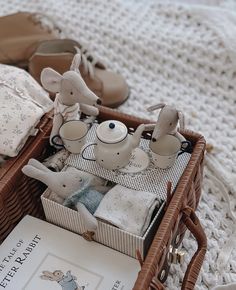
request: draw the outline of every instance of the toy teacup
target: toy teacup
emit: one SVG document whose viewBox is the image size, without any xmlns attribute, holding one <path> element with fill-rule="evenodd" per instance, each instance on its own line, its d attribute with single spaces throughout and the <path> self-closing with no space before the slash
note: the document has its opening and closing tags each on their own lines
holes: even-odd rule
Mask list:
<svg viewBox="0 0 236 290">
<path fill-rule="evenodd" d="M 174 165 L 175 161 L 178 157 L 180 155 L 185 152 L 188 152 L 192 144 L 188 141 L 183 141 L 181 142 L 178 138 L 173 135 L 165 135 L 155 142 L 151 141 L 149 146 L 151 151 L 153 161 L 156 167 L 160 168 L 165 169 L 172 167 Z"/>
<path fill-rule="evenodd" d="M 59 135 L 57 135 L 53 136 L 52 141 L 53 144 L 58 147 L 62 147 L 68 150 L 69 152 L 78 154 L 79 152 L 80 154 L 81 149 L 85 144 L 86 136 L 89 128 L 87 124 L 79 120 L 72 120 L 64 123 L 62 125 L 59 130 Z M 61 143 L 57 143 L 56 140 L 59 140 L 57 139 L 61 140 Z"/>
</svg>

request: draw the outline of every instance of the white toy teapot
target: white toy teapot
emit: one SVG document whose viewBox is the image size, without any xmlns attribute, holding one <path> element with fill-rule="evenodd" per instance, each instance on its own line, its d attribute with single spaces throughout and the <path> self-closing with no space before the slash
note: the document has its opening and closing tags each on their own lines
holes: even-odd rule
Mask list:
<svg viewBox="0 0 236 290">
<path fill-rule="evenodd" d="M 146 129 L 144 124 L 139 125 L 133 135 L 128 134 L 128 130 L 126 125 L 119 121 L 115 120 L 109 120 L 103 122 L 99 124 L 96 130 L 96 139 L 95 143 L 90 144 L 83 149 L 82 153 L 82 157 L 86 160 L 95 161 L 103 167 L 110 170 L 119 169 L 124 167 L 128 164 L 131 157 L 132 152 L 139 144 L 141 138 L 142 132 Z M 84 156 L 84 151 L 90 146 L 95 146 L 93 151 L 96 159 L 91 159 Z"/>
</svg>

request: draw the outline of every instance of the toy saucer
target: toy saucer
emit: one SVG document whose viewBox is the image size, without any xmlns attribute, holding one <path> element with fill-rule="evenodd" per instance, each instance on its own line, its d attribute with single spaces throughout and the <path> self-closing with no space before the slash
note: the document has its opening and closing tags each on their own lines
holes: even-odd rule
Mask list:
<svg viewBox="0 0 236 290">
<path fill-rule="evenodd" d="M 133 173 L 137 173 L 143 171 L 148 167 L 150 162 L 148 154 L 140 148 L 135 148 L 132 153 L 132 155 L 128 164 L 124 167 L 118 170 L 119 171 L 123 173 L 128 173 L 126 174 Z"/>
</svg>

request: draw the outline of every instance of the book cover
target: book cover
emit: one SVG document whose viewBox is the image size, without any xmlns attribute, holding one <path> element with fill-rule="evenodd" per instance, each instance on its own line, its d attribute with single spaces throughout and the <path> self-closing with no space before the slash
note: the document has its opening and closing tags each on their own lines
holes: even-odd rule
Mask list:
<svg viewBox="0 0 236 290">
<path fill-rule="evenodd" d="M 140 268 L 137 260 L 95 242 L 88 242 L 78 235 L 41 220 L 29 216 L 25 216 L 0 247 L 0 290 L 95 290 L 132 290 Z"/>
</svg>

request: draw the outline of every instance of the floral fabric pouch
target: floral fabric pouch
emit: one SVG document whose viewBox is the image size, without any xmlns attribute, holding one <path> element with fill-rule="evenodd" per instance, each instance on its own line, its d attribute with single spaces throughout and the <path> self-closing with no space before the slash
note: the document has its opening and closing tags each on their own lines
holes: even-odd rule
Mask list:
<svg viewBox="0 0 236 290">
<path fill-rule="evenodd" d="M 37 134 L 36 126 L 44 114 L 53 108 L 53 103 L 50 99 L 47 92 L 24 70 L 11 66 L 0 64 L 0 100 L 1 104 L 0 111 L 0 155 L 6 155 L 12 157 L 16 156 L 23 147 L 29 136 Z"/>
</svg>

